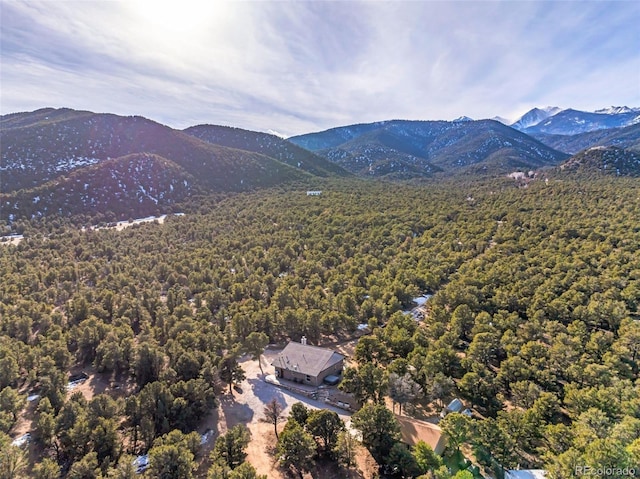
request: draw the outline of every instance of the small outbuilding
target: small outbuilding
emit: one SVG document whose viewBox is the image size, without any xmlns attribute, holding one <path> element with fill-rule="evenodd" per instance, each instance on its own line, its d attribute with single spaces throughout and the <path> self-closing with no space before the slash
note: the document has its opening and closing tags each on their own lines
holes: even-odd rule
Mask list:
<svg viewBox="0 0 640 479">
<path fill-rule="evenodd" d="M 447 414 L 452 413 L 462 413 L 464 406 L 461 400 L 457 398 L 456 398 L 451 401 L 441 413 L 441 417 L 444 418 Z"/>
<path fill-rule="evenodd" d="M 294 342 L 290 342 L 271 364 L 275 369 L 278 378 L 313 386 L 320 386 L 326 378 L 332 376 L 340 377 L 343 369 L 344 356 L 329 349 L 308 345 L 305 337 L 303 337 L 300 343 Z M 335 377 L 330 379 L 335 382 Z"/>
</svg>

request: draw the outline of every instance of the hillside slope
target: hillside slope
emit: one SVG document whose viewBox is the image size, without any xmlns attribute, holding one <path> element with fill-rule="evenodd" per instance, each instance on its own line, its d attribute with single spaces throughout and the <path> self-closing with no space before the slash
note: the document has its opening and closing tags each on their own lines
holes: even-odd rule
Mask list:
<svg viewBox="0 0 640 479">
<path fill-rule="evenodd" d="M 97 114 L 65 109 L 57 110 L 45 109 L 30 113 L 7 115 L 0 120 L 0 132 L 2 144 L 2 192 L 8 192 L 37 186 L 64 174 L 110 159 L 143 152 L 155 154 L 173 161 L 196 179 L 200 187 L 208 189 L 225 191 L 246 189 L 258 186 L 266 186 L 309 176 L 303 166 L 295 168 L 277 160 L 258 153 L 211 144 L 184 133 L 141 117 L 125 117 L 109 114 Z"/>
<path fill-rule="evenodd" d="M 593 147 L 575 155 L 559 166 L 559 170 L 563 172 L 582 173 L 598 173 L 619 176 L 631 176 L 636 177 L 640 176 L 640 153 L 615 147 Z"/>
<path fill-rule="evenodd" d="M 21 190 L 8 194 L 0 194 L 1 220 L 11 221 L 17 218 L 41 217 L 53 214 L 70 216 L 90 213 L 93 216 L 104 215 L 107 221 L 160 214 L 171 211 L 172 206 L 198 191 L 196 179 L 175 163 L 159 156 L 145 153 L 138 153 L 127 156 L 103 161 L 95 165 L 75 170 L 71 174 L 57 178 L 29 190 Z"/>
<path fill-rule="evenodd" d="M 345 170 L 321 157 L 286 140 L 270 134 L 231 127 L 212 125 L 198 125 L 182 130 L 187 134 L 212 144 L 255 152 L 274 158 L 294 168 L 302 168 L 306 171 L 318 176 L 338 175 L 343 176 L 348 174 Z"/>
</svg>

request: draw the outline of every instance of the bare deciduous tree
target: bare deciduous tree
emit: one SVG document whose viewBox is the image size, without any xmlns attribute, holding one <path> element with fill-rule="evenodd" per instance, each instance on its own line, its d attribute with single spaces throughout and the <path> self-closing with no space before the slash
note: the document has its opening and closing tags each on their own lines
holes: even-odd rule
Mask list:
<svg viewBox="0 0 640 479">
<path fill-rule="evenodd" d="M 266 404 L 263 411 L 265 417 L 263 421 L 270 423 L 274 425 L 274 429 L 277 439 L 279 438 L 278 434 L 277 425 L 284 420 L 282 414 L 284 409 L 282 405 L 274 398 Z"/>
</svg>

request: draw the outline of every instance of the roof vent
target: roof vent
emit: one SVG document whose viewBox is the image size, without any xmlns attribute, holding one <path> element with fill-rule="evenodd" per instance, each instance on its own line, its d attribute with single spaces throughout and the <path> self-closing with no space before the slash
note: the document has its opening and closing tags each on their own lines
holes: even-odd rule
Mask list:
<svg viewBox="0 0 640 479">
<path fill-rule="evenodd" d="M 307 345 L 307 340 L 306 336 L 302 336 L 301 340 L 301 344 L 303 345 Z"/>
</svg>

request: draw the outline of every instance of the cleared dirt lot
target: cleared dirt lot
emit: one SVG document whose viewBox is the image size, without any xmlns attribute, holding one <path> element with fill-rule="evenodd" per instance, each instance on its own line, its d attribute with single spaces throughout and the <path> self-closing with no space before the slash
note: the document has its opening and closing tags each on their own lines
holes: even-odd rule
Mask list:
<svg viewBox="0 0 640 479">
<path fill-rule="evenodd" d="M 278 467 L 273 454 L 276 442 L 275 432 L 272 424 L 263 422 L 264 416 L 263 411 L 266 404 L 274 398 L 284 407 L 283 417 L 288 416 L 292 405 L 297 402 L 303 402 L 307 407 L 315 409 L 329 409 L 337 413 L 349 427 L 351 413 L 308 398 L 265 382 L 257 361 L 246 358 L 240 362 L 246 374 L 246 378 L 234 391 L 233 398 L 228 394 L 220 398 L 220 405 L 218 409 L 217 428 L 219 434 L 223 434 L 228 429 L 239 423 L 247 425 L 252 435 L 252 439 L 248 449 L 248 455 L 247 459 L 257 470 L 259 474 L 265 474 L 269 478 L 277 479 L 286 477 Z M 320 479 L 334 477 L 369 478 L 372 474 L 367 474 L 367 470 L 371 469 L 371 464 L 366 462 L 366 450 L 360 456 L 364 472 L 353 471 L 349 474 L 340 474 L 338 470 L 317 471 L 307 476 Z M 271 363 L 280 351 L 279 349 L 268 349 L 261 358 L 264 374 L 273 374 L 274 370 Z M 278 429 L 285 425 L 283 420 Z"/>
</svg>

